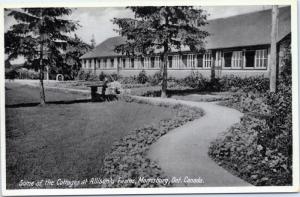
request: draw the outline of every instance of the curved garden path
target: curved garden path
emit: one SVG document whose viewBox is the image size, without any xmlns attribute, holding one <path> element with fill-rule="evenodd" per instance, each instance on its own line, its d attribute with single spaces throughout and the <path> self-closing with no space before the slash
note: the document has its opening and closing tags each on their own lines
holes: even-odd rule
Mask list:
<svg viewBox="0 0 300 197">
<path fill-rule="evenodd" d="M 252 185 L 235 176 L 216 164 L 208 155 L 208 150 L 210 143 L 216 138 L 219 133 L 224 131 L 234 124 L 239 122 L 242 115 L 239 111 L 230 108 L 217 105 L 213 103 L 205 102 L 197 102 L 172 99 L 150 98 L 146 99 L 155 102 L 162 102 L 179 103 L 203 109 L 205 115 L 199 119 L 193 121 L 173 130 L 159 139 L 158 141 L 151 146 L 148 155 L 150 159 L 157 162 L 161 167 L 163 172 L 170 178 L 175 177 L 184 179 L 184 177 L 195 178 L 201 177 L 205 182 L 202 184 L 188 184 L 184 183 L 174 185 L 176 186 L 250 186 Z"/>
</svg>

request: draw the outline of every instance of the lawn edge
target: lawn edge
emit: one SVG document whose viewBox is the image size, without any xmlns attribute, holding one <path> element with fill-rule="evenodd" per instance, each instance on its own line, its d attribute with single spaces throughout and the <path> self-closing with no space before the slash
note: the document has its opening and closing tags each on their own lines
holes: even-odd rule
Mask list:
<svg viewBox="0 0 300 197">
<path fill-rule="evenodd" d="M 138 181 L 134 183 L 122 183 L 115 182 L 103 186 L 106 187 L 168 187 L 172 186 L 169 179 L 164 173 L 161 168 L 156 162 L 152 161 L 147 157 L 147 153 L 151 145 L 155 143 L 159 138 L 176 128 L 182 126 L 188 122 L 201 118 L 204 114 L 203 110 L 199 108 L 195 108 L 181 103 L 171 103 L 167 101 L 154 101 L 146 97 L 130 96 L 123 96 L 121 99 L 127 102 L 134 102 L 136 103 L 153 105 L 175 109 L 176 113 L 172 119 L 166 120 L 161 120 L 158 124 L 154 124 L 135 129 L 120 140 L 115 142 L 110 152 L 105 156 L 103 172 L 104 172 L 104 177 L 109 178 L 127 180 L 132 179 Z M 142 179 L 147 180 L 151 179 L 154 181 L 148 182 L 143 182 Z M 163 182 L 164 180 L 168 180 L 168 182 Z"/>
</svg>

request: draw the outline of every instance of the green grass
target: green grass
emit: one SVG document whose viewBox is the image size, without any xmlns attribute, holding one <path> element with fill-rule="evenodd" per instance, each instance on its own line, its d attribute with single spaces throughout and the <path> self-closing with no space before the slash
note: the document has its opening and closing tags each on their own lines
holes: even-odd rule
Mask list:
<svg viewBox="0 0 300 197">
<path fill-rule="evenodd" d="M 35 87 L 27 85 L 21 85 L 17 83 L 11 82 L 5 84 L 5 105 L 11 105 L 25 103 L 39 103 L 40 101 L 40 96 L 39 87 Z M 46 100 L 47 102 L 52 101 L 67 101 L 86 98 L 84 99 L 86 99 L 90 97 L 89 95 L 82 93 L 70 93 L 72 92 L 65 93 L 60 90 L 48 89 L 45 90 Z"/>
<path fill-rule="evenodd" d="M 133 103 L 127 103 L 120 101 L 97 103 L 83 103 L 59 105 L 51 104 L 44 107 L 32 107 L 6 108 L 6 143 L 7 175 L 7 188 L 18 188 L 18 184 L 20 180 L 34 181 L 48 178 L 55 179 L 61 178 L 74 179 L 81 179 L 101 176 L 101 170 L 105 154 L 108 153 L 113 142 L 118 140 L 125 136 L 133 129 L 141 127 L 150 123 L 157 123 L 163 119 L 170 119 L 173 115 L 173 111 L 168 109 L 149 105 Z M 35 101 L 38 89 L 25 86 L 20 90 L 13 90 L 17 87 L 11 89 L 9 94 L 6 94 L 6 100 L 12 100 L 11 96 L 15 97 L 14 102 L 30 102 Z M 76 94 L 69 98 L 66 94 L 62 93 L 56 92 L 55 98 L 60 100 L 65 98 L 74 99 Z"/>
</svg>

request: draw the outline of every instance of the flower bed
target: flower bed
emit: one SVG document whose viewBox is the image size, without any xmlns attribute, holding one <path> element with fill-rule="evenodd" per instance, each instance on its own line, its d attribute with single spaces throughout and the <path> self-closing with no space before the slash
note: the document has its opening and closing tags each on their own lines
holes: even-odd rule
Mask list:
<svg viewBox="0 0 300 197">
<path fill-rule="evenodd" d="M 135 180 L 135 182 L 120 182 L 116 181 L 108 183 L 105 187 L 164 187 L 169 186 L 172 184 L 158 181 L 166 178 L 157 163 L 154 162 L 147 158 L 146 154 L 151 144 L 157 141 L 162 136 L 171 130 L 180 126 L 188 122 L 200 118 L 203 114 L 203 110 L 196 108 L 192 108 L 179 104 L 170 104 L 166 103 L 156 103 L 156 105 L 163 107 L 169 107 L 175 110 L 174 118 L 160 121 L 158 125 L 150 125 L 133 130 L 129 135 L 114 143 L 111 152 L 104 158 L 104 167 L 103 169 L 104 177 L 111 178 L 114 180 Z M 147 104 L 155 104 L 145 99 L 140 99 L 124 96 L 122 99 L 128 102 L 135 102 Z M 148 179 L 157 180 L 147 182 L 139 181 L 140 178 L 150 180 Z"/>
</svg>

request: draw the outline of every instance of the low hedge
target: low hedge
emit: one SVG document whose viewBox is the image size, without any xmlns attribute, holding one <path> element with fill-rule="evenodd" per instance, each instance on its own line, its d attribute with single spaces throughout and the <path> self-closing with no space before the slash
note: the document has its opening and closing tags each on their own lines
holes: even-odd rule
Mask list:
<svg viewBox="0 0 300 197">
<path fill-rule="evenodd" d="M 182 125 L 189 121 L 195 120 L 203 115 L 203 111 L 197 108 L 192 108 L 178 104 L 174 105 L 166 103 L 158 103 L 159 106 L 171 108 L 175 110 L 174 118 L 160 121 L 158 125 L 150 125 L 133 130 L 129 135 L 114 143 L 111 152 L 105 157 L 103 170 L 104 174 L 104 177 L 109 177 L 115 180 L 121 179 L 124 180 L 136 180 L 135 184 L 131 182 L 127 183 L 114 181 L 114 183 L 109 183 L 104 187 L 162 187 L 171 186 L 171 183 L 165 184 L 161 182 L 148 182 L 144 183 L 138 181 L 139 177 L 142 177 L 146 179 L 157 179 L 159 180 L 167 178 L 163 173 L 157 163 L 147 158 L 146 154 L 150 146 L 169 131 Z M 144 99 L 142 100 L 126 96 L 121 98 L 127 102 L 136 102 L 146 104 L 154 104 Z"/>
<path fill-rule="evenodd" d="M 219 79 L 217 79 L 217 89 L 221 90 L 222 91 L 233 91 L 254 92 L 258 92 L 263 93 L 269 90 L 269 79 L 263 76 L 264 75 L 258 76 L 254 76 L 246 77 L 242 78 L 234 75 L 226 75 L 228 76 L 224 76 Z"/>
</svg>

